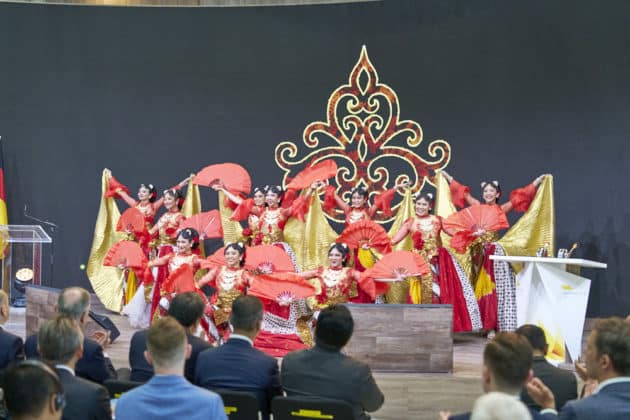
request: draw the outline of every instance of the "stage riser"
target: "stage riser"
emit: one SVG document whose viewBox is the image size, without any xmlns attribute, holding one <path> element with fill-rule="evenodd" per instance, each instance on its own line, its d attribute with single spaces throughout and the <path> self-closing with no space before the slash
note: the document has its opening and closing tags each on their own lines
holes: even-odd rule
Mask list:
<svg viewBox="0 0 630 420">
<path fill-rule="evenodd" d="M 352 339 L 345 349 L 346 353 L 369 364 L 373 371 L 411 373 L 440 373 L 453 372 L 452 305 L 370 305 L 348 304 L 355 322 L 355 329 Z"/>
<path fill-rule="evenodd" d="M 41 325 L 46 321 L 55 317 L 58 297 L 61 289 L 57 289 L 35 286 L 26 286 L 26 299 L 27 303 L 25 315 L 25 326 L 27 336 L 36 333 Z M 89 317 L 83 333 L 90 338 L 96 332 L 107 332 Z M 99 302 L 94 296 L 91 296 L 91 302 Z"/>
</svg>

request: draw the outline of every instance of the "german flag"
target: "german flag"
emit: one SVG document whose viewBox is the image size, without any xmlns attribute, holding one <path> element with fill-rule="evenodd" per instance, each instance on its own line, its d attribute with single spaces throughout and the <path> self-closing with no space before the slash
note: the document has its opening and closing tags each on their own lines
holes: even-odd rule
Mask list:
<svg viewBox="0 0 630 420">
<path fill-rule="evenodd" d="M 4 164 L 3 159 L 2 148 L 1 135 L 0 138 L 0 225 L 8 225 L 8 219 L 7 212 L 5 191 L 4 182 Z"/>
</svg>

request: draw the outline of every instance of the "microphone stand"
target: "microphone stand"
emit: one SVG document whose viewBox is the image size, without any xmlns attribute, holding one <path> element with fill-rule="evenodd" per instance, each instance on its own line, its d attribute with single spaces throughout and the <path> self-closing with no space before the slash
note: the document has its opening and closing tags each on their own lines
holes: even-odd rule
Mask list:
<svg viewBox="0 0 630 420">
<path fill-rule="evenodd" d="M 59 227 L 58 225 L 50 221 L 41 219 L 28 214 L 28 208 L 25 203 L 24 210 L 24 216 L 28 219 L 49 227 L 51 238 L 53 239 L 51 243 L 50 260 L 50 281 L 47 287 L 52 287 L 54 283 L 53 281 L 54 271 L 54 266 L 55 240 L 55 235 L 56 231 Z"/>
</svg>

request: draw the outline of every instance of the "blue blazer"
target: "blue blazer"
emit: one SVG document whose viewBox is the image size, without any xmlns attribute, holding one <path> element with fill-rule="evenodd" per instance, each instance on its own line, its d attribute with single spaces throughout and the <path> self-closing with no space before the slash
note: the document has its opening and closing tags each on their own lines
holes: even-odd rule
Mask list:
<svg viewBox="0 0 630 420">
<path fill-rule="evenodd" d="M 604 386 L 599 392 L 583 399 L 568 402 L 561 410 L 558 417 L 562 420 L 585 420 L 589 419 L 604 420 L 615 420 L 630 419 L 630 382 L 623 382 L 621 383 L 615 383 Z M 625 378 L 630 380 L 630 377 Z"/>
<path fill-rule="evenodd" d="M 24 348 L 22 338 L 8 332 L 1 328 L 0 329 L 0 370 L 6 368 L 8 364 L 14 361 L 24 359 Z"/>
<path fill-rule="evenodd" d="M 220 389 L 251 392 L 255 394 L 258 400 L 259 406 L 264 418 L 268 417 L 270 400 L 274 397 L 283 393 L 280 385 L 278 363 L 276 359 L 252 347 L 247 341 L 236 338 L 230 338 L 224 345 L 203 351 L 198 357 L 194 383 L 207 389 L 220 390 Z"/>
<path fill-rule="evenodd" d="M 130 342 L 129 355 L 129 362 L 131 370 L 130 380 L 140 382 L 147 382 L 154 374 L 153 367 L 147 362 L 144 356 L 144 351 L 148 349 L 146 343 L 148 330 L 141 330 L 134 333 Z M 195 336 L 187 334 L 188 342 L 192 348 L 190 357 L 186 362 L 184 375 L 188 381 L 193 382 L 194 378 L 196 362 L 199 354 L 203 351 L 212 347 L 209 343 Z"/>
<path fill-rule="evenodd" d="M 101 383 L 107 379 L 117 379 L 117 374 L 113 367 L 110 359 L 104 356 L 102 348 L 96 341 L 88 338 L 84 338 L 83 347 L 83 356 L 78 361 L 75 367 L 75 372 L 77 376 L 84 378 L 97 383 Z M 37 348 L 37 335 L 33 334 L 26 339 L 25 346 L 25 353 L 27 358 L 32 359 L 36 359 L 40 357 Z"/>
</svg>

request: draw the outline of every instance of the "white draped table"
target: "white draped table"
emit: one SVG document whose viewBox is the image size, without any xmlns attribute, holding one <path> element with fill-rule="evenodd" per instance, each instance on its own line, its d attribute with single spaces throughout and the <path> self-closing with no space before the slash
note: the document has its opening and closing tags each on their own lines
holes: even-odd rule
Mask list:
<svg viewBox="0 0 630 420">
<path fill-rule="evenodd" d="M 524 264 L 523 268 L 516 276 L 517 325 L 530 324 L 537 325 L 544 329 L 549 343 L 551 352 L 547 357 L 557 361 L 563 361 L 565 344 L 572 360 L 576 360 L 580 356 L 583 332 L 591 280 L 567 271 L 567 267 L 578 268 L 577 273 L 580 267 L 606 269 L 608 264 L 584 259 L 513 256 L 490 256 L 491 259 Z"/>
</svg>

